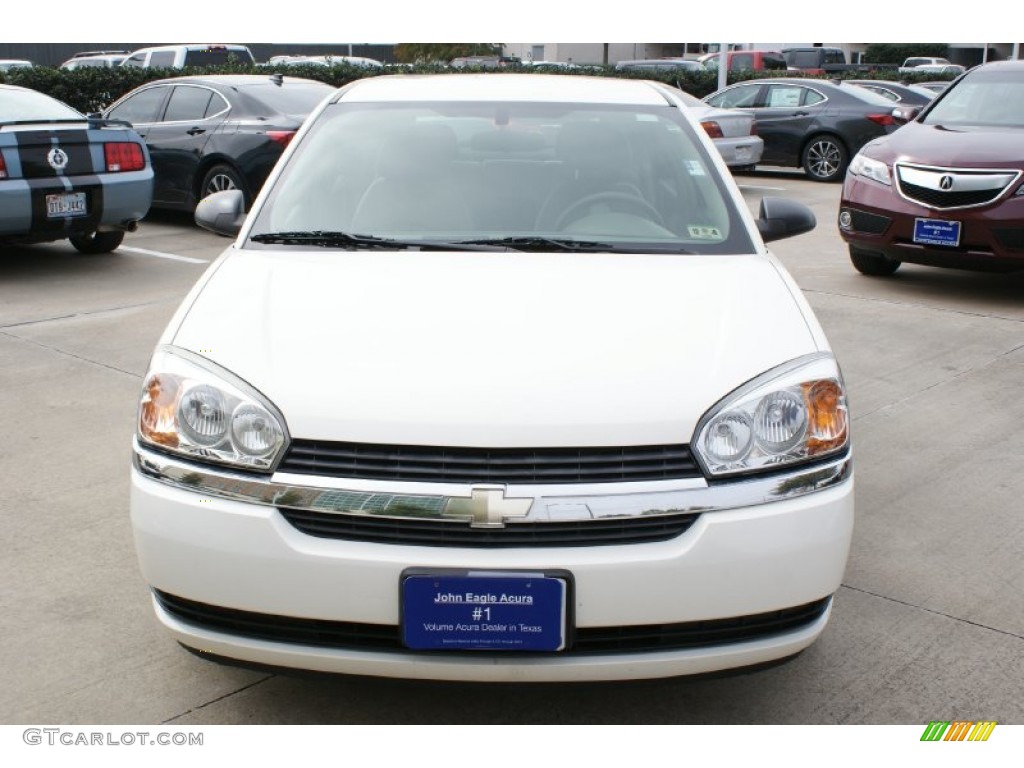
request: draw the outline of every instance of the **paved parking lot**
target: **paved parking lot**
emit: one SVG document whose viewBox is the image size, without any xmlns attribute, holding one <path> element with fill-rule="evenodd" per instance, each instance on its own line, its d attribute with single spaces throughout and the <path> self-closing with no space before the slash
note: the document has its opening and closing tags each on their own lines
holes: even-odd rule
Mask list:
<svg viewBox="0 0 1024 768">
<path fill-rule="evenodd" d="M 216 666 L 182 651 L 156 623 L 135 559 L 127 510 L 129 451 L 139 385 L 153 345 L 184 294 L 227 241 L 194 228 L 188 215 L 154 214 L 114 254 L 84 258 L 64 243 L 0 250 L 0 458 L 4 557 L 0 563 L 0 660 L 7 683 L 0 688 L 0 723 L 136 724 L 299 723 L 608 723 L 923 724 L 939 718 L 1024 723 L 1024 513 L 1024 397 L 1024 275 L 987 275 L 905 266 L 892 279 L 871 279 L 854 272 L 833 224 L 840 187 L 810 183 L 797 173 L 761 173 L 738 177 L 753 208 L 763 195 L 788 194 L 809 204 L 820 219 L 816 232 L 775 245 L 825 326 L 847 378 L 853 415 L 858 514 L 852 552 L 830 625 L 821 640 L 788 665 L 732 677 L 577 686 L 501 687 L 274 674 Z"/>
</svg>

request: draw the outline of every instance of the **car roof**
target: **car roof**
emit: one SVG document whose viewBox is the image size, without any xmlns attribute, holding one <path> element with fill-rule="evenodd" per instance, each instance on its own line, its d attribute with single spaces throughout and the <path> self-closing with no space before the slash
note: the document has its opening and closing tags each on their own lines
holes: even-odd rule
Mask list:
<svg viewBox="0 0 1024 768">
<path fill-rule="evenodd" d="M 665 95 L 652 84 L 642 80 L 550 74 L 517 74 L 412 75 L 371 77 L 359 80 L 344 89 L 339 99 L 346 101 L 381 102 L 412 101 L 506 101 L 649 105 L 665 106 L 669 103 Z"/>
<path fill-rule="evenodd" d="M 190 75 L 149 81 L 142 86 L 174 84 L 178 83 L 185 84 L 219 85 L 230 87 L 242 87 L 254 85 L 262 85 L 280 79 L 282 85 L 301 83 L 306 84 L 329 85 L 318 80 L 296 77 L 285 74 L 250 75 L 246 74 L 222 74 L 218 75 Z"/>
</svg>

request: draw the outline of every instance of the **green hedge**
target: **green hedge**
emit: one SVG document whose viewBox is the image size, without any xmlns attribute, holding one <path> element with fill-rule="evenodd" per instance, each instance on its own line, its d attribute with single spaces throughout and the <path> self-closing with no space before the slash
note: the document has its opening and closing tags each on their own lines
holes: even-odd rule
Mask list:
<svg viewBox="0 0 1024 768">
<path fill-rule="evenodd" d="M 329 67 L 307 64 L 281 68 L 233 65 L 224 67 L 182 70 L 126 68 L 89 68 L 65 70 L 42 67 L 11 70 L 0 75 L 0 81 L 30 88 L 50 95 L 85 113 L 101 111 L 124 94 L 144 83 L 154 80 L 185 75 L 237 73 L 264 74 L 279 72 L 292 76 L 318 80 L 339 87 L 361 78 L 380 74 L 380 70 L 364 68 L 347 64 L 337 64 Z M 634 79 L 654 79 L 676 86 L 699 99 L 717 90 L 718 78 L 716 71 L 667 73 L 650 71 L 618 71 L 610 67 L 581 67 L 571 69 L 544 69 L 542 73 L 582 76 L 598 75 Z M 392 74 L 407 73 L 412 74 L 466 72 L 498 73 L 511 71 L 538 72 L 526 66 L 499 70 L 451 70 L 442 66 L 426 65 L 400 66 L 383 70 Z M 898 75 L 894 72 L 864 73 L 844 73 L 842 77 L 874 77 L 879 79 L 924 80 L 947 79 L 934 75 Z M 727 82 L 733 83 L 756 78 L 791 76 L 795 73 L 775 71 L 730 71 Z"/>
</svg>

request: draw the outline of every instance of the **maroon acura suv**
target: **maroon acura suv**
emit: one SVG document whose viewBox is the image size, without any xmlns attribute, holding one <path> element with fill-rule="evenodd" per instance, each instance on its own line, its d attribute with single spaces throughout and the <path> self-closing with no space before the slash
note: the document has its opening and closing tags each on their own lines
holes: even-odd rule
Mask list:
<svg viewBox="0 0 1024 768">
<path fill-rule="evenodd" d="M 979 66 L 966 73 L 917 116 L 894 133 L 872 141 L 851 161 L 843 188 L 838 226 L 855 268 L 866 275 L 892 275 L 903 262 L 972 270 L 1011 271 L 1024 268 L 1024 61 L 1004 61 Z"/>
</svg>

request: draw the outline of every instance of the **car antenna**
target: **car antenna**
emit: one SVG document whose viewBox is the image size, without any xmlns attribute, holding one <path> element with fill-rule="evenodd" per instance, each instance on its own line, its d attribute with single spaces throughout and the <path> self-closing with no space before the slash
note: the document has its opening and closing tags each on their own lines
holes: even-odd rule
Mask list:
<svg viewBox="0 0 1024 768">
<path fill-rule="evenodd" d="M 276 73 L 272 75 L 271 74 L 270 79 L 273 83 L 279 87 L 283 85 L 283 75 L 280 73 Z"/>
</svg>

